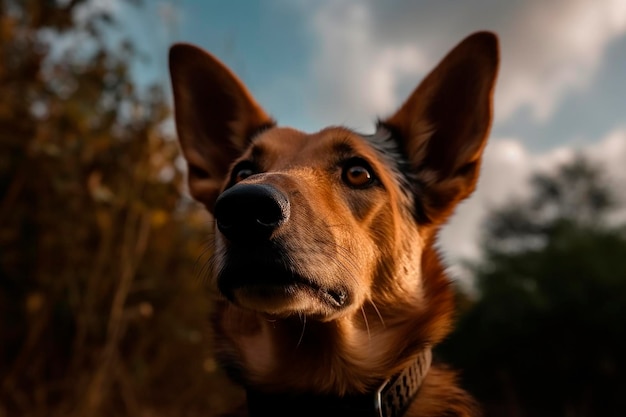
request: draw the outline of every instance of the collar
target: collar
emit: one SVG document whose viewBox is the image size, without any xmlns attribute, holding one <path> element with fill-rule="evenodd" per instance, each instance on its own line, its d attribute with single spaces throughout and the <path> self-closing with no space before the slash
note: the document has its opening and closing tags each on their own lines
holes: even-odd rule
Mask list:
<svg viewBox="0 0 626 417">
<path fill-rule="evenodd" d="M 251 389 L 247 389 L 247 396 L 248 408 L 250 417 L 272 416 L 276 417 L 297 416 L 302 417 L 313 416 L 336 417 L 402 417 L 415 397 L 430 367 L 432 358 L 432 351 L 428 348 L 423 351 L 411 364 L 399 373 L 386 380 L 373 393 L 343 396 L 275 393 L 264 393 Z"/>
</svg>

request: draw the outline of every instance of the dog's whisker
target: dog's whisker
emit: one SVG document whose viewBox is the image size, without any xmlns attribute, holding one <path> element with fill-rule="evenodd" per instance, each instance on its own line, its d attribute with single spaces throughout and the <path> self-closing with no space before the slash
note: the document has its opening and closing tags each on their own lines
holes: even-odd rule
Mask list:
<svg viewBox="0 0 626 417">
<path fill-rule="evenodd" d="M 296 349 L 301 345 L 303 338 L 306 326 L 306 315 L 304 314 L 299 313 L 298 315 L 300 316 L 302 323 L 302 328 L 298 341 L 296 345 Z"/>
<path fill-rule="evenodd" d="M 212 255 L 214 251 L 213 245 L 206 245 L 202 251 L 197 257 L 195 263 L 194 271 L 194 275 L 203 282 L 205 282 L 209 279 L 210 272 L 213 268 L 215 262 L 215 258 Z"/>
<path fill-rule="evenodd" d="M 370 299 L 371 300 L 369 300 L 377 314 L 384 329 L 386 326 L 384 320 L 377 306 L 374 301 Z"/>
<path fill-rule="evenodd" d="M 371 341 L 371 336 L 370 329 L 368 321 L 367 316 L 364 310 L 363 305 L 361 305 L 360 309 L 364 319 L 364 324 L 365 324 L 368 336 L 368 342 Z"/>
</svg>

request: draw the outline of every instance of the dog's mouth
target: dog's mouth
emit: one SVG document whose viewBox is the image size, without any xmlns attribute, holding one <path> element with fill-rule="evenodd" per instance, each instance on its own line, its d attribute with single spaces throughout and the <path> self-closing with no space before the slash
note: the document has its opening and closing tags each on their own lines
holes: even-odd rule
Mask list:
<svg viewBox="0 0 626 417">
<path fill-rule="evenodd" d="M 266 262 L 262 263 L 248 263 L 244 265 L 234 263 L 226 264 L 217 275 L 217 282 L 220 292 L 232 302 L 246 308 L 265 313 L 281 316 L 295 314 L 323 315 L 340 310 L 349 303 L 349 290 L 341 285 L 326 285 L 319 279 L 311 278 L 296 272 L 285 266 Z"/>
</svg>

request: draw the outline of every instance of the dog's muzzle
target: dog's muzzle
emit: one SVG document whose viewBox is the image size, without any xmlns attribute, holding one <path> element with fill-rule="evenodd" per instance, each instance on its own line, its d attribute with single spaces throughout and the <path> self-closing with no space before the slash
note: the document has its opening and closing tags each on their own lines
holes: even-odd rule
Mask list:
<svg viewBox="0 0 626 417">
<path fill-rule="evenodd" d="M 214 213 L 217 227 L 226 243 L 218 253 L 220 267 L 216 275 L 218 289 L 229 300 L 247 308 L 272 314 L 287 315 L 305 310 L 310 314 L 321 316 L 341 309 L 350 302 L 350 293 L 343 283 L 334 281 L 337 272 L 330 266 L 320 266 L 319 259 L 312 261 L 301 253 L 315 246 L 300 239 L 293 222 L 298 216 L 287 195 L 276 186 L 266 183 L 241 182 L 224 191 L 216 200 Z M 314 241 L 318 258 L 327 248 Z M 311 227 L 307 224 L 299 227 Z"/>
<path fill-rule="evenodd" d="M 269 239 L 276 230 L 290 218 L 290 203 L 287 197 L 280 191 L 271 185 L 267 184 L 237 184 L 221 194 L 216 201 L 214 213 L 218 229 L 230 241 L 236 243 L 244 243 Z"/>
</svg>

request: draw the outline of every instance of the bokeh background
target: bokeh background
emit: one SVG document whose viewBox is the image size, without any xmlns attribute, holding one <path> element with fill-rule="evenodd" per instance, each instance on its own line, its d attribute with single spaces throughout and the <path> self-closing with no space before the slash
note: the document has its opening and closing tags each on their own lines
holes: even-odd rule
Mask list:
<svg viewBox="0 0 626 417">
<path fill-rule="evenodd" d="M 217 55 L 243 79 L 256 98 L 281 123 L 312 132 L 327 124 L 342 124 L 369 133 L 377 116 L 389 115 L 448 50 L 470 32 L 486 28 L 500 34 L 503 61 L 497 89 L 495 121 L 477 194 L 461 206 L 439 242 L 458 288 L 459 312 L 456 331 L 438 350 L 436 355 L 460 369 L 464 386 L 480 399 L 488 416 L 622 416 L 624 411 L 626 325 L 626 2 L 622 0 L 417 1 L 295 0 L 239 1 L 197 0 L 0 0 L 0 416 L 217 416 L 241 400 L 241 392 L 224 378 L 212 357 L 208 320 L 212 296 L 202 283 L 212 233 L 211 218 L 186 195 L 183 166 L 175 139 L 166 59 L 168 46 L 177 40 L 196 43 Z"/>
</svg>

